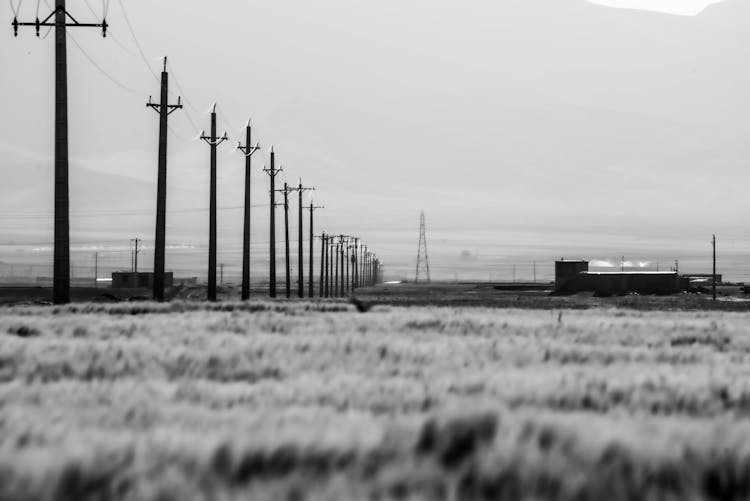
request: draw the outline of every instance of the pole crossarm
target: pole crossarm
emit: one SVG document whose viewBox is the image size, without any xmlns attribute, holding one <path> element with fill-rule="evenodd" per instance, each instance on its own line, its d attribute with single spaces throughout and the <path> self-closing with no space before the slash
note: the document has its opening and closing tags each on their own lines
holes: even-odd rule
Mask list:
<svg viewBox="0 0 750 501">
<path fill-rule="evenodd" d="M 171 115 L 175 111 L 184 107 L 181 103 L 181 97 L 178 96 L 178 104 L 165 104 L 168 110 L 166 115 Z M 159 114 L 161 109 L 162 103 L 152 103 L 152 96 L 149 96 L 149 101 L 146 106 L 153 109 Z"/>
<path fill-rule="evenodd" d="M 242 145 L 241 142 L 238 142 L 237 147 L 243 153 L 245 157 L 250 158 L 253 154 L 261 149 L 261 146 L 259 142 L 256 142 L 255 146 L 251 146 L 250 144 Z M 250 131 L 251 127 L 251 122 L 249 119 L 247 125 L 247 130 Z M 250 137 L 248 133 L 248 142 Z"/>
<path fill-rule="evenodd" d="M 226 131 L 224 133 L 222 137 L 206 136 L 204 131 L 202 131 L 200 138 L 208 144 L 212 146 L 217 146 L 228 140 L 229 138 Z"/>
<path fill-rule="evenodd" d="M 249 146 L 244 146 L 239 142 L 238 141 L 237 149 L 241 150 L 245 157 L 252 157 L 252 156 L 255 152 L 259 151 L 261 147 L 259 141 L 255 146 L 247 147 Z"/>
<path fill-rule="evenodd" d="M 264 167 L 262 171 L 266 173 L 270 176 L 275 178 L 279 173 L 283 172 L 283 167 L 279 167 L 278 169 L 271 169 Z M 276 191 L 284 191 L 282 190 L 273 190 Z"/>
<path fill-rule="evenodd" d="M 32 26 L 36 28 L 36 36 L 39 38 L 41 27 L 56 27 L 59 25 L 55 22 L 49 22 L 58 12 L 62 12 L 73 22 L 69 23 L 62 23 L 66 27 L 91 27 L 102 28 L 102 33 L 105 39 L 109 25 L 104 17 L 101 23 L 80 23 L 65 9 L 63 7 L 57 6 L 44 20 L 40 21 L 38 16 L 34 22 L 19 22 L 15 16 L 12 24 L 14 32 L 14 36 L 18 37 L 18 28 L 21 27 Z"/>
</svg>

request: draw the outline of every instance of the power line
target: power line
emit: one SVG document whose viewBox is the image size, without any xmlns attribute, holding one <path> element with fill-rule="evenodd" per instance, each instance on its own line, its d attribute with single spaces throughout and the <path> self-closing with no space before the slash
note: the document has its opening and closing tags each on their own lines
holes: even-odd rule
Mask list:
<svg viewBox="0 0 750 501">
<path fill-rule="evenodd" d="M 68 38 L 70 39 L 83 55 L 98 71 L 113 83 L 119 87 L 123 90 L 129 93 L 136 95 L 143 95 L 144 93 L 135 90 L 128 87 L 120 82 L 101 67 L 83 48 L 74 37 L 71 33 L 67 33 Z"/>
<path fill-rule="evenodd" d="M 158 77 L 151 66 L 139 42 L 132 25 L 128 17 L 124 4 L 122 0 L 117 0 L 120 6 L 123 14 L 124 19 L 132 36 L 137 48 L 140 55 L 144 63 L 156 81 L 159 82 L 159 78 Z"/>
<path fill-rule="evenodd" d="M 138 58 L 138 55 L 129 48 L 125 46 L 123 42 L 118 39 L 115 35 L 110 33 L 109 35 L 112 40 L 126 52 L 133 57 Z M 103 15 L 102 18 L 106 18 L 108 13 L 109 7 L 109 0 L 102 0 L 102 11 Z M 92 14 L 93 15 L 98 18 L 97 14 L 91 5 L 90 6 L 89 0 L 84 0 L 87 7 Z"/>
<path fill-rule="evenodd" d="M 121 216 L 149 215 L 154 211 L 150 209 L 138 209 L 140 210 L 122 211 L 106 211 L 108 210 L 99 211 L 71 212 L 71 216 L 79 217 L 91 217 L 110 216 L 114 217 Z M 0 219 L 46 219 L 52 217 L 53 213 L 1 213 Z M 179 209 L 168 211 L 173 214 L 181 214 L 207 212 L 209 208 L 191 208 L 187 209 Z M 225 206 L 216 208 L 221 211 L 239 210 L 244 208 L 244 206 Z M 256 208 L 267 207 L 267 204 L 254 204 L 250 206 Z"/>
</svg>

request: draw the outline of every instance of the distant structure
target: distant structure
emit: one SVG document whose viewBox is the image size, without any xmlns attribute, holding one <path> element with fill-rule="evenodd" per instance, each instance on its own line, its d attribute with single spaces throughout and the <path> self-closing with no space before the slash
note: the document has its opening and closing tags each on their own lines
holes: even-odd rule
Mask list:
<svg viewBox="0 0 750 501">
<path fill-rule="evenodd" d="M 153 288 L 155 278 L 155 274 L 151 272 L 113 272 L 111 276 L 112 277 L 111 288 Z M 164 287 L 169 288 L 173 286 L 174 283 L 173 272 L 164 272 Z"/>
<path fill-rule="evenodd" d="M 689 289 L 689 280 L 684 277 L 680 277 L 676 271 L 662 272 L 589 272 L 589 261 L 574 261 L 563 260 L 555 262 L 555 294 L 564 295 L 582 292 L 593 292 L 597 295 L 602 296 L 623 295 L 629 293 L 666 295 L 678 293 Z"/>
<path fill-rule="evenodd" d="M 415 283 L 420 283 L 420 281 L 430 284 L 430 275 L 426 239 L 426 224 L 424 211 L 422 211 L 420 218 L 420 232 L 415 279 Z"/>
</svg>

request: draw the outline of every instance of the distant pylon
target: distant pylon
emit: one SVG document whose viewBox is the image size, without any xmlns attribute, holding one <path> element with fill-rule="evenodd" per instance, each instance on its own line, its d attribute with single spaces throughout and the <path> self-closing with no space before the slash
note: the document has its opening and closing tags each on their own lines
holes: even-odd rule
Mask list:
<svg viewBox="0 0 750 501">
<path fill-rule="evenodd" d="M 430 282 L 430 275 L 426 239 L 426 227 L 424 210 L 423 212 L 422 210 L 420 218 L 420 232 L 415 279 L 415 283 L 420 283 L 420 281 L 426 281 L 428 285 Z"/>
</svg>

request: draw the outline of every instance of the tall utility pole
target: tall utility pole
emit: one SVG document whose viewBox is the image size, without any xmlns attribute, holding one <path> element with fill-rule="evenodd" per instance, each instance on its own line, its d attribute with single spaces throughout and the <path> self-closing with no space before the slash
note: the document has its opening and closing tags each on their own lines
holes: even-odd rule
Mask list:
<svg viewBox="0 0 750 501">
<path fill-rule="evenodd" d="M 353 254 L 351 258 L 353 270 L 352 268 L 352 279 L 351 290 L 353 291 L 357 289 L 358 283 L 357 284 L 358 276 L 358 247 L 360 238 L 356 237 L 354 239 Z"/>
<path fill-rule="evenodd" d="M 361 250 L 362 258 L 361 268 L 360 285 L 365 288 L 366 285 L 367 260 L 368 251 L 368 247 L 364 244 Z"/>
<path fill-rule="evenodd" d="M 335 271 L 333 281 L 333 297 L 338 297 L 339 293 L 339 243 L 338 245 L 334 239 L 333 252 L 336 257 L 334 261 Z"/>
<path fill-rule="evenodd" d="M 241 150 L 245 157 L 245 179 L 244 202 L 243 236 L 242 277 L 242 284 L 241 297 L 244 302 L 250 298 L 250 249 L 251 227 L 251 156 L 260 149 L 260 143 L 252 146 L 252 131 L 250 119 L 248 120 L 246 128 L 246 143 L 244 147 L 239 141 L 237 148 Z"/>
<path fill-rule="evenodd" d="M 339 239 L 340 265 L 340 276 L 339 297 L 345 297 L 345 278 L 344 269 L 345 265 L 344 260 L 345 253 L 344 249 L 345 245 L 345 236 L 340 234 Z"/>
<path fill-rule="evenodd" d="M 330 297 L 330 240 L 330 236 L 324 234 L 323 241 L 324 241 L 325 267 L 325 273 L 324 296 L 326 298 Z"/>
<path fill-rule="evenodd" d="M 138 238 L 135 238 L 130 241 L 134 243 L 134 251 L 133 268 L 133 272 L 136 273 L 138 272 L 138 263 L 139 245 L 142 241 L 142 240 Z"/>
<path fill-rule="evenodd" d="M 180 96 L 176 105 L 168 105 L 168 83 L 167 60 L 165 56 L 163 69 L 161 77 L 160 103 L 152 103 L 150 95 L 146 106 L 155 110 L 159 115 L 159 136 L 158 159 L 156 219 L 154 258 L 154 272 L 152 296 L 155 301 L 165 301 L 165 278 L 166 216 L 167 172 L 167 158 L 168 116 L 175 111 L 182 108 Z"/>
<path fill-rule="evenodd" d="M 303 250 L 304 245 L 303 240 L 303 212 L 304 208 L 303 203 L 303 193 L 306 191 L 313 191 L 315 187 L 303 187 L 301 179 L 297 188 L 290 188 L 290 191 L 298 191 L 298 297 L 303 298 L 304 296 L 304 273 Z M 311 242 L 311 254 L 312 256 L 312 240 Z M 312 265 L 310 273 L 312 274 Z"/>
<path fill-rule="evenodd" d="M 328 236 L 323 232 L 323 249 L 322 247 L 323 255 L 323 260 L 325 261 L 323 265 L 324 269 L 323 286 L 323 297 L 328 297 L 328 286 L 329 282 L 328 277 Z"/>
<path fill-rule="evenodd" d="M 716 281 L 716 237 L 714 234 L 712 240 L 713 255 L 713 259 L 712 286 L 712 297 L 715 302 L 717 298 Z"/>
<path fill-rule="evenodd" d="M 291 298 L 291 287 L 290 264 L 290 251 L 289 228 L 289 221 L 288 214 L 289 210 L 288 195 L 292 190 L 287 183 L 284 183 L 284 188 L 276 191 L 283 193 L 284 197 L 283 207 L 284 209 L 285 235 L 285 285 L 286 297 L 287 299 Z"/>
<path fill-rule="evenodd" d="M 320 260 L 321 258 L 320 267 L 319 295 L 319 297 L 323 298 L 325 293 L 324 289 L 325 281 L 324 273 L 325 265 L 324 261 L 325 259 L 325 233 L 322 233 L 320 238 L 321 240 L 321 245 Z"/>
<path fill-rule="evenodd" d="M 345 253 L 346 267 L 346 271 L 345 290 L 347 293 L 351 293 L 350 282 L 350 258 L 351 244 L 347 238 L 347 242 L 345 246 L 346 251 Z"/>
<path fill-rule="evenodd" d="M 208 280 L 208 284 L 207 297 L 209 301 L 216 301 L 216 279 L 217 257 L 217 195 L 216 191 L 217 165 L 217 146 L 229 139 L 226 133 L 221 137 L 217 137 L 216 126 L 216 107 L 215 103 L 211 113 L 211 135 L 207 136 L 202 132 L 201 137 L 210 147 L 210 194 L 209 237 Z"/>
<path fill-rule="evenodd" d="M 314 210 L 325 208 L 322 206 L 316 206 L 311 202 L 309 206 L 305 208 L 310 211 L 309 226 L 309 263 L 308 280 L 309 284 L 308 291 L 308 296 L 313 299 L 314 296 L 314 283 L 313 270 L 314 248 Z"/>
<path fill-rule="evenodd" d="M 105 18 L 101 23 L 79 23 L 66 9 L 65 0 L 55 0 L 55 9 L 42 22 L 38 18 L 33 22 L 19 22 L 15 16 L 13 22 L 14 37 L 18 35 L 18 26 L 34 26 L 38 38 L 42 26 L 55 28 L 55 134 L 54 229 L 53 288 L 53 304 L 67 304 L 70 300 L 70 266 L 69 182 L 68 133 L 67 56 L 67 27 L 101 27 L 103 36 L 106 37 L 108 25 Z M 54 15 L 54 22 L 50 21 Z"/>
<path fill-rule="evenodd" d="M 418 252 L 415 277 L 415 283 L 419 283 L 420 279 L 425 280 L 427 284 L 430 284 L 429 259 L 428 261 L 426 238 L 426 224 L 424 211 L 422 211 L 420 217 L 420 230 Z"/>
<path fill-rule="evenodd" d="M 275 209 L 276 205 L 275 200 L 275 179 L 278 174 L 283 171 L 283 168 L 275 169 L 275 155 L 273 145 L 270 151 L 270 168 L 265 168 L 262 170 L 269 175 L 270 179 L 270 244 L 269 253 L 270 257 L 269 268 L 269 294 L 271 298 L 276 298 L 277 294 L 276 285 L 276 248 L 275 217 Z"/>
</svg>

